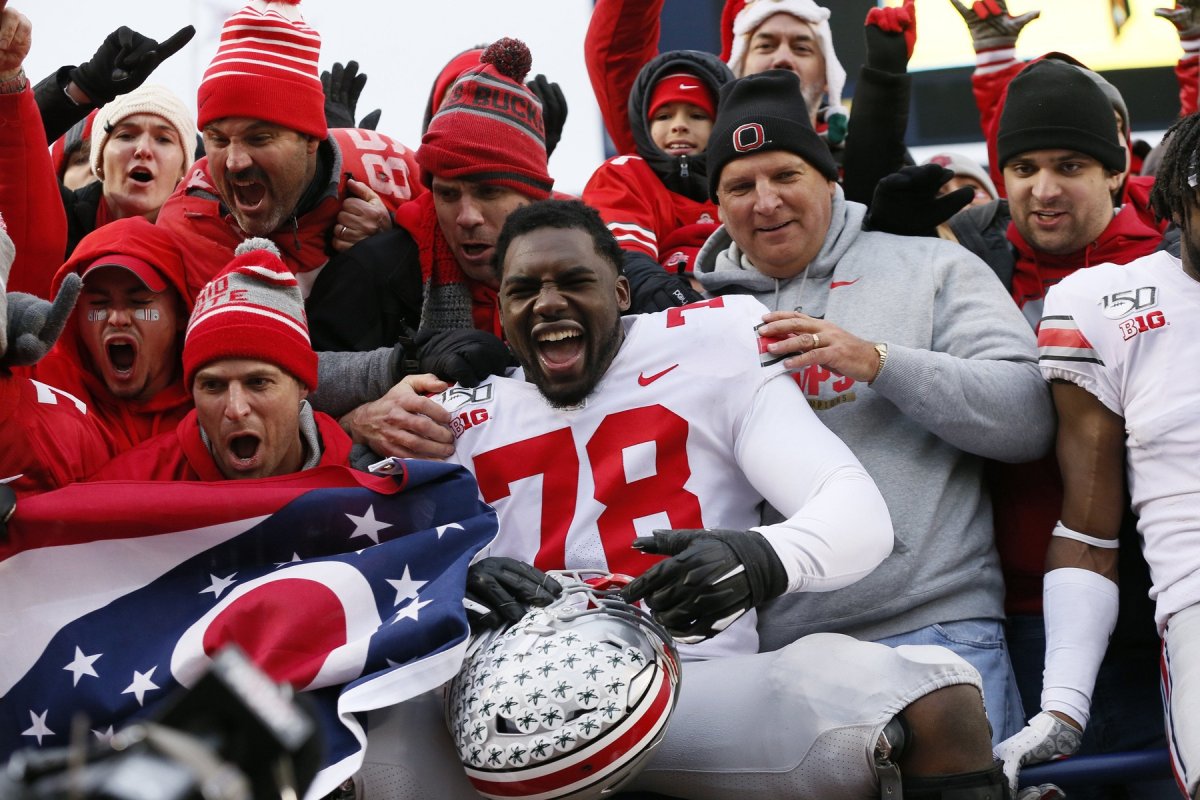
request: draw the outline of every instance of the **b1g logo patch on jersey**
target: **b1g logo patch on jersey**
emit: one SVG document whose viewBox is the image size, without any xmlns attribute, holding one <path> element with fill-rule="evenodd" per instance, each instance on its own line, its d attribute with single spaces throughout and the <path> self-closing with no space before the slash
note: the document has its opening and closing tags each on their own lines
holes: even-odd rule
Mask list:
<svg viewBox="0 0 1200 800">
<path fill-rule="evenodd" d="M 1101 307 L 1103 315 L 1109 319 L 1118 320 L 1134 313 L 1155 307 L 1157 303 L 1157 286 L 1144 286 L 1136 289 L 1119 291 L 1102 297 L 1098 303 Z"/>
<path fill-rule="evenodd" d="M 468 430 L 490 421 L 490 415 L 487 408 L 473 408 L 456 413 L 450 421 L 450 427 L 456 439 L 461 437 Z"/>
<path fill-rule="evenodd" d="M 1164 313 L 1160 310 L 1150 312 L 1149 314 L 1141 315 L 1122 321 L 1119 326 L 1124 340 L 1128 340 L 1138 335 L 1168 325 Z"/>
</svg>

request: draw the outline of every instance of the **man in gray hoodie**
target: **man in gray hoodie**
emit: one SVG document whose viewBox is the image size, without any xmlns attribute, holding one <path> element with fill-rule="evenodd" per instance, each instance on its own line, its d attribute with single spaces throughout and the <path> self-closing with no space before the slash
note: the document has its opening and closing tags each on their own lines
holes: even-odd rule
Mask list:
<svg viewBox="0 0 1200 800">
<path fill-rule="evenodd" d="M 862 230 L 865 206 L 846 201 L 836 179 L 836 167 L 810 125 L 795 74 L 777 70 L 743 78 L 724 86 L 709 146 L 711 198 L 718 203 L 723 224 L 698 254 L 696 275 L 710 295 L 751 294 L 771 309 L 761 333 L 781 338 L 769 350 L 786 361 L 820 419 L 847 443 L 879 486 L 891 512 L 896 538 L 893 553 L 870 575 L 848 588 L 801 598 L 780 598 L 762 610 L 759 626 L 762 648 L 773 650 L 812 632 L 833 631 L 888 644 L 941 644 L 960 654 L 981 672 L 994 743 L 1021 729 L 1023 717 L 1003 634 L 1003 582 L 994 545 L 990 502 L 980 480 L 984 458 L 1022 463 L 1044 454 L 1052 442 L 1054 419 L 1048 391 L 1039 379 L 1035 338 L 990 268 L 963 248 L 939 239 L 898 236 Z"/>
</svg>

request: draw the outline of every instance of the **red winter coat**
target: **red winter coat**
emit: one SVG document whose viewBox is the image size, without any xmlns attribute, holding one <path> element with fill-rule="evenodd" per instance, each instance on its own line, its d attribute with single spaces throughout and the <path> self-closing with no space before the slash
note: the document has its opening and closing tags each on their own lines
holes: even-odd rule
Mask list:
<svg viewBox="0 0 1200 800">
<path fill-rule="evenodd" d="M 40 115 L 31 88 L 20 93 L 0 94 L 0 210 L 16 249 L 16 256 L 7 286 L 8 291 L 21 291 L 48 298 L 52 279 L 62 262 L 67 240 L 67 221 Z"/>
<path fill-rule="evenodd" d="M 346 183 L 351 178 L 368 184 L 381 198 L 390 211 L 395 212 L 406 201 L 426 191 L 419 180 L 419 168 L 411 151 L 396 141 L 375 131 L 362 129 L 332 129 L 326 141 L 332 149 L 331 181 L 316 206 L 295 220 L 295 228 L 289 222 L 269 237 L 279 247 L 284 263 L 296 273 L 306 294 L 319 269 L 326 264 L 333 252 L 329 247 L 336 218 L 347 196 Z M 173 232 L 183 245 L 187 288 L 191 298 L 233 258 L 235 247 L 248 237 L 220 202 L 204 159 L 196 163 L 189 178 L 178 187 L 161 209 L 156 222 Z"/>
<path fill-rule="evenodd" d="M 81 479 L 103 466 L 111 457 L 108 438 L 101 425 L 82 400 L 57 388 L 35 380 L 0 372 L 0 482 L 11 486 L 19 496 L 52 490 Z"/>
<path fill-rule="evenodd" d="M 77 317 L 82 311 L 78 309 L 71 317 L 57 343 L 48 355 L 32 368 L 23 368 L 20 372 L 71 393 L 86 403 L 101 423 L 108 439 L 112 455 L 122 452 L 147 439 L 173 428 L 192 407 L 191 394 L 183 383 L 181 358 L 182 348 L 182 330 L 177 348 L 178 372 L 173 383 L 148 400 L 137 402 L 115 398 L 97 374 L 81 341 Z M 192 303 L 184 279 L 184 270 L 179 247 L 169 232 L 140 217 L 121 219 L 98 229 L 82 240 L 70 259 L 55 276 L 53 288 L 56 292 L 67 274 L 80 272 L 101 256 L 116 253 L 136 256 L 152 265 L 183 300 L 185 314 L 190 314 Z"/>
<path fill-rule="evenodd" d="M 91 476 L 90 480 L 213 481 L 227 480 L 219 470 L 208 449 L 201 439 L 197 413 L 193 410 L 177 425 L 176 429 L 159 435 L 115 459 Z M 320 412 L 313 412 L 323 446 L 323 452 L 318 466 L 348 466 L 352 444 L 350 439 L 333 418 Z"/>
</svg>

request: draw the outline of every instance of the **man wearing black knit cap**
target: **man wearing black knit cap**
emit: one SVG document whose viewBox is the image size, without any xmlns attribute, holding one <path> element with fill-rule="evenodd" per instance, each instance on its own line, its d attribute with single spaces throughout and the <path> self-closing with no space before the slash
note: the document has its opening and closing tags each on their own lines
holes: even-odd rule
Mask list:
<svg viewBox="0 0 1200 800">
<path fill-rule="evenodd" d="M 758 623 L 763 648 L 776 649 L 815 631 L 831 631 L 892 645 L 936 642 L 956 652 L 980 671 L 995 743 L 1024 723 L 1004 643 L 1003 584 L 993 541 L 991 511 L 981 480 L 984 458 L 1024 462 L 1043 454 L 1052 442 L 1053 424 L 1049 395 L 1037 372 L 1034 336 L 985 264 L 955 244 L 929 237 L 903 237 L 862 229 L 865 206 L 845 200 L 822 146 L 801 109 L 799 83 L 791 73 L 775 71 L 740 79 L 725 86 L 709 146 L 710 188 L 724 224 L 702 248 L 695 274 L 710 295 L 751 294 L 772 310 L 761 332 L 782 340 L 768 346 L 771 355 L 784 358 L 820 419 L 846 442 L 878 485 L 890 509 L 898 545 L 873 573 L 851 586 L 795 601 L 785 596 L 763 607 Z"/>
</svg>

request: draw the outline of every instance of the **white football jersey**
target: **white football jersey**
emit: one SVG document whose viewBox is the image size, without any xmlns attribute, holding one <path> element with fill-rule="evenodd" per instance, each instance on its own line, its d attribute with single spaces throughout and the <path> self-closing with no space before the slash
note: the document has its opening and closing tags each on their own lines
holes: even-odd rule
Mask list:
<svg viewBox="0 0 1200 800">
<path fill-rule="evenodd" d="M 890 520 L 878 491 L 849 449 L 818 421 L 779 358 L 766 353 L 754 329 L 767 311 L 757 300 L 741 296 L 719 298 L 655 314 L 624 317 L 625 339 L 605 375 L 584 402 L 571 408 L 553 408 L 519 370 L 509 377 L 493 377 L 475 388 L 454 387 L 438 398 L 452 414 L 457 443 L 454 459 L 475 473 L 482 498 L 497 510 L 500 533 L 486 554 L 520 559 L 543 569 L 592 568 L 636 576 L 661 558 L 631 549 L 634 538 L 662 528 L 759 529 L 773 545 L 788 571 L 789 591 L 838 589 L 870 571 L 892 548 Z M 705 645 L 704 654 L 755 652 L 758 644 L 751 613 Z M 764 498 L 788 519 L 776 525 L 759 526 Z"/>
<path fill-rule="evenodd" d="M 1173 612 L 1200 601 L 1200 284 L 1183 272 L 1180 260 L 1160 251 L 1124 265 L 1107 264 L 1077 271 L 1049 290 L 1039 331 L 1040 365 L 1045 378 L 1067 380 L 1084 388 L 1125 421 L 1129 489 L 1153 583 L 1151 596 L 1156 602 L 1156 619 L 1160 630 Z"/>
</svg>

